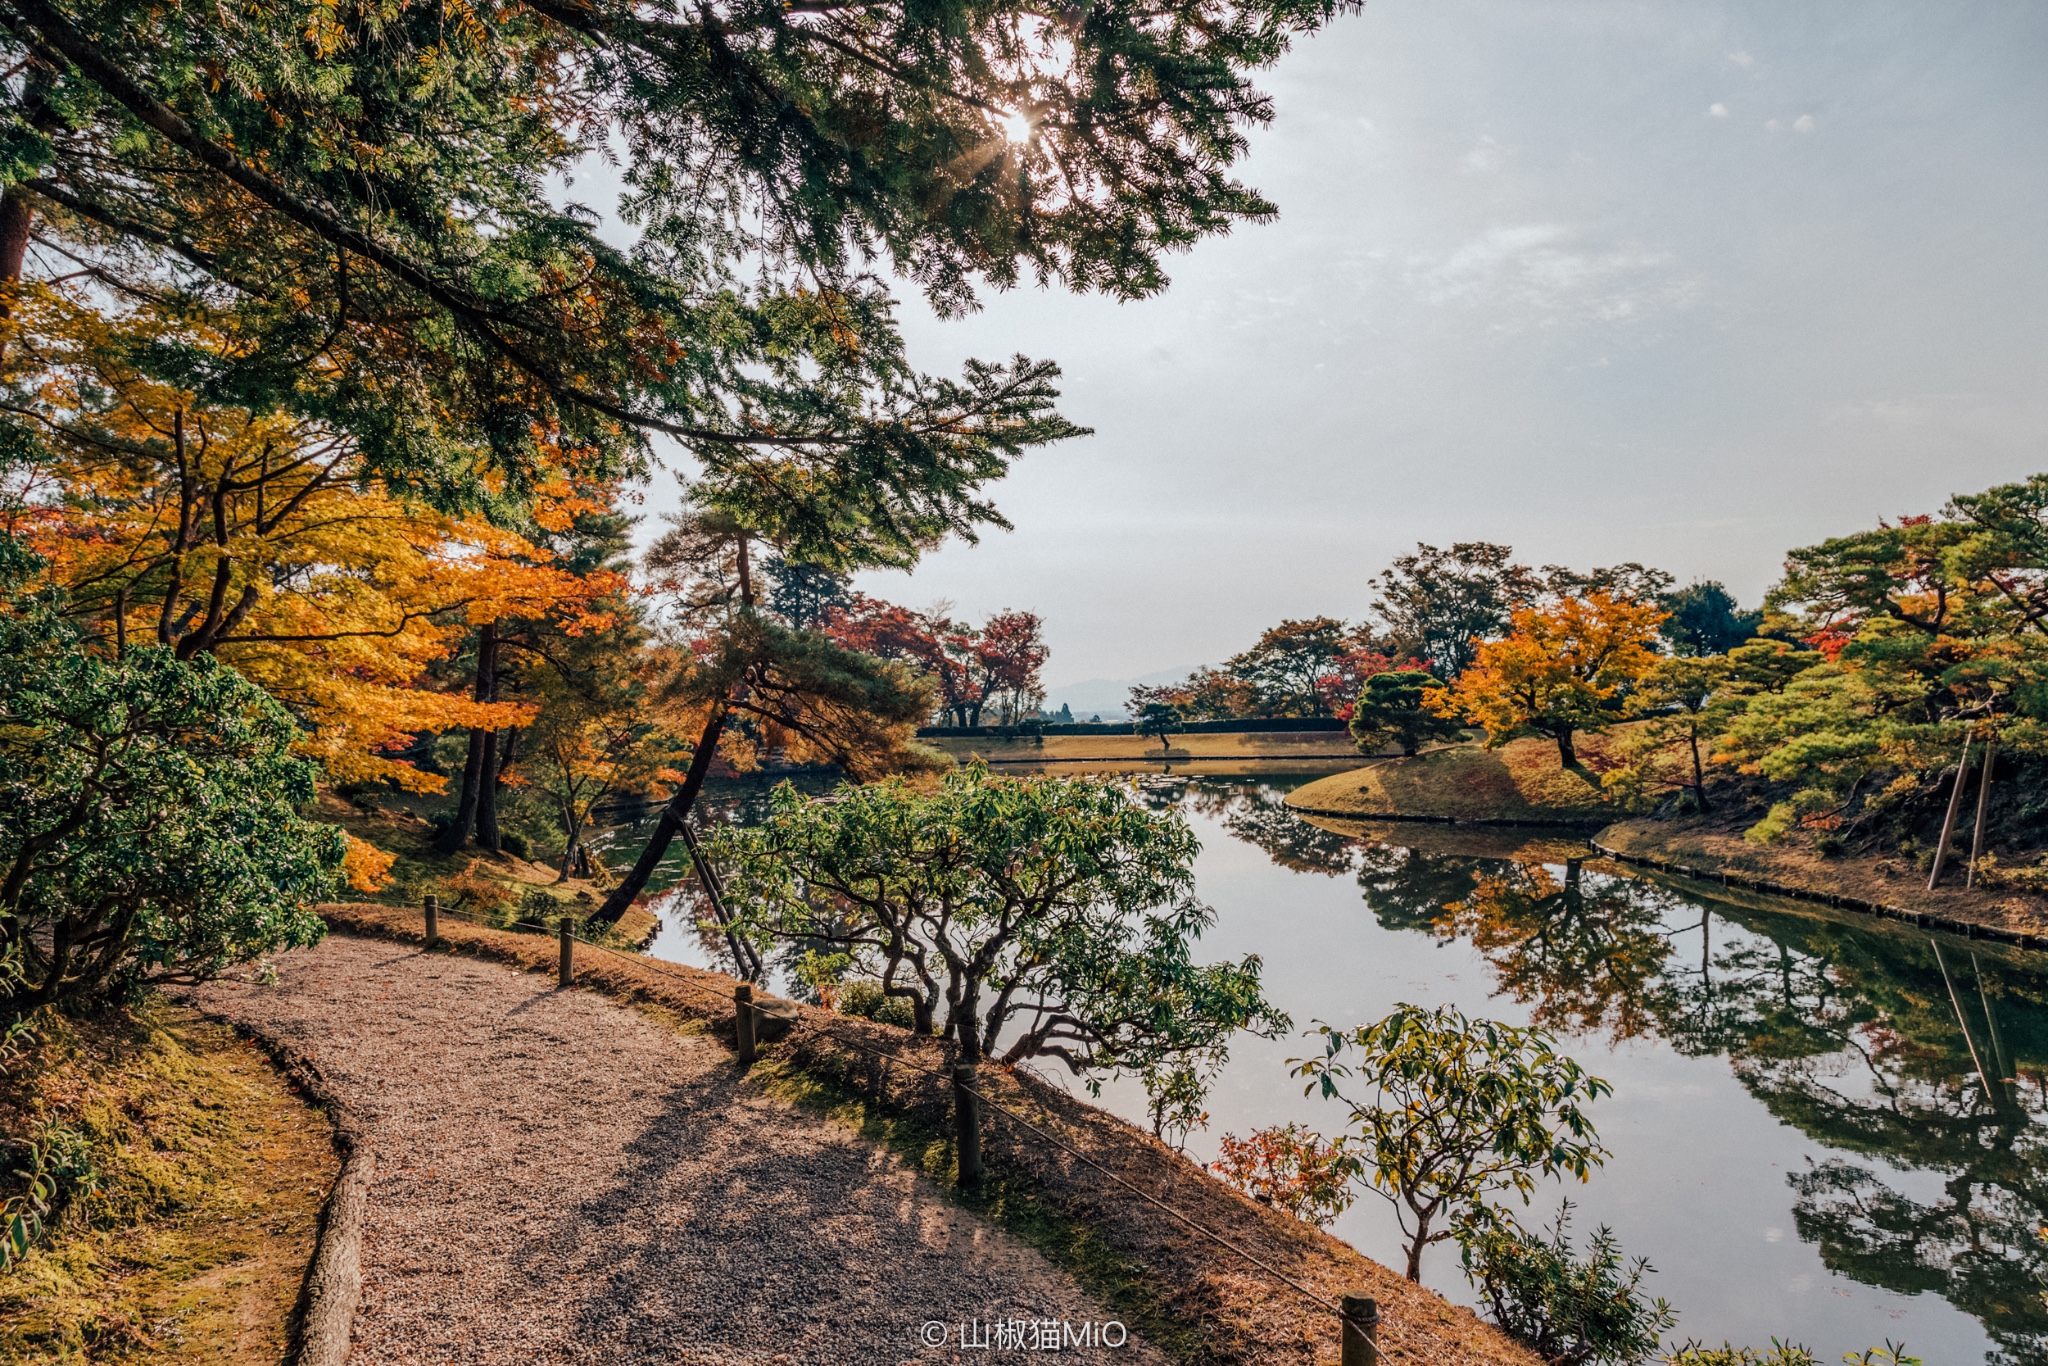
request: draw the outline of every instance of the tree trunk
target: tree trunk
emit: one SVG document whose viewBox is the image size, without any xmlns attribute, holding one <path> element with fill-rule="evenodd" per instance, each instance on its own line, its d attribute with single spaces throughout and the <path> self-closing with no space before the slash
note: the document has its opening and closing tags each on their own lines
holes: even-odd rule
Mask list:
<svg viewBox="0 0 2048 1366">
<path fill-rule="evenodd" d="M 462 847 L 477 823 L 487 761 L 495 782 L 495 733 L 472 727 L 469 732 L 469 747 L 455 822 L 445 830 L 435 845 L 440 852 L 453 853 Z M 496 687 L 497 628 L 494 621 L 479 627 L 476 672 L 473 688 L 473 699 L 479 702 L 495 701 Z M 492 831 L 495 839 L 495 797 L 493 793 L 492 808 Z"/>
<path fill-rule="evenodd" d="M 1428 1244 L 1429 1220 L 1425 1216 L 1418 1224 L 1417 1230 L 1407 1249 L 1406 1277 L 1412 1282 L 1420 1283 L 1420 1263 L 1423 1252 Z"/>
<path fill-rule="evenodd" d="M 489 734 L 473 728 L 469 732 L 468 750 L 458 796 L 458 805 L 454 821 L 442 831 L 435 844 L 436 849 L 444 854 L 456 852 L 463 846 L 475 821 L 483 754 L 483 741 Z"/>
<path fill-rule="evenodd" d="M 32 223 L 32 210 L 26 194 L 15 186 L 0 195 L 0 284 L 15 284 L 20 279 L 30 238 Z M 0 300 L 0 318 L 12 311 L 4 300 Z"/>
<path fill-rule="evenodd" d="M 644 888 L 681 828 L 702 788 L 727 718 L 727 711 L 722 707 L 713 711 L 699 740 L 683 784 L 668 802 L 647 844 L 633 867 L 591 917 L 592 924 L 615 924 Z"/>
<path fill-rule="evenodd" d="M 481 847 L 493 853 L 502 852 L 502 839 L 498 816 L 498 800 L 503 752 L 510 733 L 484 732 L 483 737 L 483 755 L 479 773 L 476 813 L 476 840 Z"/>
<path fill-rule="evenodd" d="M 1570 728 L 1556 734 L 1556 742 L 1561 764 L 1566 769 L 1576 768 L 1578 764 L 1573 740 L 1574 732 Z"/>
<path fill-rule="evenodd" d="M 1711 809 L 1704 787 L 1703 770 L 1699 749 L 1698 727 L 1696 723 L 1688 729 L 1694 777 L 1694 792 L 1699 812 L 1704 814 Z"/>
</svg>

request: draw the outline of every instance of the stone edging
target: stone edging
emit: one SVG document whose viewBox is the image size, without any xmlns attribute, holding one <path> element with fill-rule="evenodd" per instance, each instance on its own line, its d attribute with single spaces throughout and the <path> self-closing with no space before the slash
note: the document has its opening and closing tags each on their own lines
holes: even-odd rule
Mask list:
<svg viewBox="0 0 2048 1366">
<path fill-rule="evenodd" d="M 1821 892 L 1761 878 L 1719 870 L 1708 870 L 1641 855 L 1627 854 L 1602 844 L 1597 838 L 1589 838 L 1588 844 L 1603 857 L 1619 862 L 1725 887 L 1824 904 L 1967 937 L 2009 943 L 2025 949 L 2048 949 L 2048 937 L 1960 920 L 1934 913 L 1913 911 L 1847 895 Z"/>
</svg>

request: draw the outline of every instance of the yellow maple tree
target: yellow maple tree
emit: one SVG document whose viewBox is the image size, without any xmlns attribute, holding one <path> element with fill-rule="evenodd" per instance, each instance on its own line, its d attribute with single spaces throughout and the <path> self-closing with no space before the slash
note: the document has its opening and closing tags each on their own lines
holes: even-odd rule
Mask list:
<svg viewBox="0 0 2048 1366">
<path fill-rule="evenodd" d="M 112 315 L 78 292 L 38 285 L 18 294 L 4 368 L 15 389 L 3 409 L 19 439 L 9 461 L 8 530 L 45 558 L 48 578 L 110 653 L 152 643 L 185 658 L 209 652 L 282 700 L 307 727 L 303 747 L 336 782 L 387 780 L 414 792 L 440 792 L 447 781 L 390 756 L 421 732 L 518 727 L 533 719 L 530 704 L 482 701 L 427 685 L 430 666 L 456 653 L 470 628 L 507 617 L 560 619 L 571 631 L 600 627 L 611 619 L 604 604 L 626 589 L 619 575 L 570 573 L 529 538 L 483 519 L 436 510 L 371 476 L 350 441 L 303 418 L 213 402 L 145 371 L 133 358 L 178 345 L 207 356 L 232 353 L 236 338 L 210 321 L 144 307 Z M 540 527 L 561 526 L 605 496 L 564 472 L 531 502 Z"/>
</svg>

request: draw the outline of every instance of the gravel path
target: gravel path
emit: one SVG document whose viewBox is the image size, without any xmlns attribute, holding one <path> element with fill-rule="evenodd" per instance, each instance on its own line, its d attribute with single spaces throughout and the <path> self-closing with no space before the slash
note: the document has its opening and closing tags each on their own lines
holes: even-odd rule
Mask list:
<svg viewBox="0 0 2048 1366">
<path fill-rule="evenodd" d="M 290 1045 L 317 1065 L 379 1153 L 364 1241 L 364 1292 L 351 1363 L 661 1363 L 665 1366 L 819 1366 L 1034 1359 L 1157 1364 L 1164 1359 L 1134 1340 L 1119 1349 L 959 1350 L 960 1323 L 1065 1320 L 1077 1331 L 1112 1317 L 1034 1250 L 955 1207 L 926 1179 L 846 1130 L 745 1087 L 727 1049 L 708 1038 L 676 1035 L 637 1013 L 531 973 L 376 940 L 340 936 L 279 958 L 275 985 L 217 981 L 193 993 L 202 1007 Z M 947 1346 L 923 1345 L 923 1324 L 945 1325 Z"/>
</svg>

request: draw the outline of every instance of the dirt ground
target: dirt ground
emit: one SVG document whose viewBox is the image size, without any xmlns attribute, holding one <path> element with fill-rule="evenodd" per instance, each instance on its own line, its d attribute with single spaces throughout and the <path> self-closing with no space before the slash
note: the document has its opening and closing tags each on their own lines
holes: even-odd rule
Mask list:
<svg viewBox="0 0 2048 1366">
<path fill-rule="evenodd" d="M 1076 1334 L 1113 1318 L 1037 1252 L 962 1210 L 929 1180 L 844 1128 L 750 1086 L 722 1046 L 534 973 L 377 940 L 342 936 L 278 958 L 275 985 L 220 981 L 195 992 L 202 1007 L 285 1044 L 317 1069 L 379 1156 L 364 1236 L 364 1296 L 355 1331 L 354 1363 L 687 1363 L 691 1366 L 844 1366 L 987 1359 L 989 1352 L 958 1350 L 960 1326 L 1068 1324 Z M 1134 1339 L 1113 1352 L 1065 1347 L 1060 1360 L 1153 1363 L 1162 1359 Z"/>
</svg>

